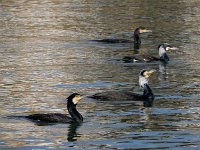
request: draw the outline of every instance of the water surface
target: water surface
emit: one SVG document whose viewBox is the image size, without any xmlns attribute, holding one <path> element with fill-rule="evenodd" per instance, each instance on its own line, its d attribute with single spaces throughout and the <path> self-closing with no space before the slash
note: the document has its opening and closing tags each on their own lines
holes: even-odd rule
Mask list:
<svg viewBox="0 0 200 150">
<path fill-rule="evenodd" d="M 163 1 L 143 0 L 115 0 L 103 1 L 75 0 L 67 1 L 61 0 L 27 1 L 21 0 L 11 1 L 1 1 L 0 6 L 0 86 L 0 149 L 109 149 L 199 149 L 200 145 L 200 117 L 199 76 L 200 72 L 199 49 L 200 23 L 199 19 L 200 7 L 198 0 L 187 1 L 183 0 L 172 1 L 168 0 Z M 79 126 L 72 124 L 43 125 L 34 123 L 28 120 L 16 118 L 10 119 L 5 116 L 19 115 L 20 116 L 35 113 L 42 113 L 55 112 L 66 113 L 66 97 L 72 93 L 77 92 L 84 95 L 90 95 L 101 91 L 112 90 L 125 90 L 137 92 L 142 92 L 138 85 L 138 75 L 141 69 L 154 69 L 158 71 L 150 78 L 150 85 L 156 97 L 152 108 L 146 108 L 131 101 L 106 102 L 93 100 L 88 98 L 83 99 L 78 106 L 78 110 L 84 115 L 84 123 Z M 123 57 L 136 53 L 158 55 L 157 45 L 164 42 L 179 47 L 178 51 L 169 52 L 170 61 L 165 67 L 160 63 L 125 63 L 121 61 Z M 142 45 L 139 51 L 135 51 L 132 44 L 102 44 L 89 41 L 109 37 L 119 37 L 132 38 L 134 29 L 139 26 L 144 26 L 154 32 L 141 35 Z"/>
</svg>

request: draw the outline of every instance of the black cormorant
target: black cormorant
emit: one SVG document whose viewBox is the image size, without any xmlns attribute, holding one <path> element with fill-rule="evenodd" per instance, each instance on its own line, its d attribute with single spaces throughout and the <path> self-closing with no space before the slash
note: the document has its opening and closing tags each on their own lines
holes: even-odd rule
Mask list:
<svg viewBox="0 0 200 150">
<path fill-rule="evenodd" d="M 67 108 L 69 113 L 71 117 L 70 117 L 66 114 L 55 113 L 43 114 L 33 114 L 25 117 L 27 118 L 34 121 L 38 122 L 51 123 L 67 123 L 76 122 L 80 123 L 83 122 L 83 118 L 81 114 L 77 111 L 76 107 L 77 103 L 81 100 L 81 96 L 79 94 L 75 93 L 72 93 L 67 99 Z"/>
<path fill-rule="evenodd" d="M 131 93 L 133 92 L 125 91 L 107 91 L 99 93 L 97 93 L 91 96 L 89 96 L 90 98 L 102 100 L 109 101 L 122 100 L 120 101 L 126 100 L 141 101 L 145 102 L 143 103 L 145 107 L 149 107 L 152 106 L 152 103 L 154 99 L 154 95 L 148 83 L 150 75 L 156 70 L 149 70 L 151 71 L 143 70 L 142 70 L 139 75 L 139 84 L 142 89 L 143 87 L 143 94 Z"/>
<path fill-rule="evenodd" d="M 169 58 L 166 52 L 166 51 L 170 50 L 174 50 L 178 48 L 174 47 L 173 47 L 166 43 L 162 44 L 161 43 L 158 47 L 159 53 L 159 57 L 146 55 L 136 54 L 132 56 L 127 56 L 123 58 L 123 61 L 127 63 L 132 62 L 142 61 L 147 62 L 157 61 L 161 61 L 165 63 L 167 63 L 169 60 Z"/>
<path fill-rule="evenodd" d="M 111 39 L 113 38 L 109 39 L 109 38 L 97 40 L 91 40 L 93 41 L 107 43 L 133 43 L 137 45 L 140 45 L 141 44 L 141 40 L 139 35 L 142 33 L 149 32 L 153 32 L 150 30 L 148 30 L 144 27 L 139 27 L 135 29 L 134 34 L 134 42 L 133 40 L 121 39 Z"/>
</svg>

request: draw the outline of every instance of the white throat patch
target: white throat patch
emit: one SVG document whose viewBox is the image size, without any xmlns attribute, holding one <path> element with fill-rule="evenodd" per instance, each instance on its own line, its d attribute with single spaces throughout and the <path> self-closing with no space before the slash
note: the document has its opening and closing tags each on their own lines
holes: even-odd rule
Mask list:
<svg viewBox="0 0 200 150">
<path fill-rule="evenodd" d="M 139 78 L 139 84 L 142 89 L 146 83 L 147 85 L 149 80 L 147 79 L 149 78 L 146 78 L 140 75 Z"/>
<path fill-rule="evenodd" d="M 162 45 L 160 48 L 159 46 L 159 55 L 160 57 L 163 56 L 164 53 L 166 53 L 166 51 L 163 47 Z"/>
<path fill-rule="evenodd" d="M 75 96 L 72 100 L 73 103 L 76 104 L 80 101 L 81 97 L 79 96 Z"/>
</svg>

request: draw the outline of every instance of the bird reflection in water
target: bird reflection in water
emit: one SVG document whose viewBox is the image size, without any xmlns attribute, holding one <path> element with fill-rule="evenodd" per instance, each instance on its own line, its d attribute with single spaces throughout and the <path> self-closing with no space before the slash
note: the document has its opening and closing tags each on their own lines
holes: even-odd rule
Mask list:
<svg viewBox="0 0 200 150">
<path fill-rule="evenodd" d="M 67 140 L 70 142 L 77 141 L 77 138 L 81 136 L 80 134 L 77 134 L 77 129 L 83 124 L 81 123 L 71 123 L 68 128 Z"/>
<path fill-rule="evenodd" d="M 159 62 L 159 72 L 158 70 L 159 74 L 159 80 L 163 81 L 167 81 L 165 80 L 169 77 L 167 77 L 167 73 L 166 69 L 167 63 L 163 62 Z"/>
<path fill-rule="evenodd" d="M 81 136 L 81 135 L 77 133 L 77 129 L 82 125 L 82 123 L 74 122 L 72 123 L 70 123 L 68 127 L 67 141 L 71 142 L 76 141 L 77 141 L 77 138 Z M 33 122 L 38 126 L 46 126 L 57 125 L 57 123 L 53 123 L 41 122 Z"/>
</svg>

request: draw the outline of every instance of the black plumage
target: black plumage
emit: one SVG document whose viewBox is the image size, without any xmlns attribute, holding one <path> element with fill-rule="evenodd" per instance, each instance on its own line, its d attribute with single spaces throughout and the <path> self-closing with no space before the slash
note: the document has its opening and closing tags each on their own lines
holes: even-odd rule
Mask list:
<svg viewBox="0 0 200 150">
<path fill-rule="evenodd" d="M 147 29 L 143 27 L 140 27 L 136 28 L 134 32 L 134 37 L 133 35 L 134 39 L 135 40 L 120 39 L 108 39 L 110 38 L 96 40 L 92 40 L 92 41 L 106 43 L 132 43 L 140 45 L 141 44 L 141 40 L 139 35 L 142 33 L 148 32 L 152 32 L 151 30 L 147 30 Z"/>
<path fill-rule="evenodd" d="M 78 102 L 79 102 L 81 98 L 79 94 L 75 93 L 72 93 L 67 99 L 67 108 L 69 113 L 71 117 L 70 117 L 66 114 L 55 113 L 43 114 L 34 114 L 24 117 L 26 118 L 37 122 L 54 123 L 63 123 L 78 122 L 82 122 L 83 120 L 83 118 L 81 114 L 77 111 L 76 106 Z"/>
<path fill-rule="evenodd" d="M 175 47 L 171 47 L 169 44 L 165 43 L 164 44 L 160 44 L 158 47 L 159 56 L 155 56 L 147 55 L 136 54 L 132 56 L 127 56 L 123 58 L 123 61 L 127 63 L 134 62 L 148 62 L 157 61 L 161 61 L 165 63 L 167 63 L 169 60 L 169 58 L 166 52 L 167 51 L 171 49 L 178 49 Z"/>
<path fill-rule="evenodd" d="M 88 96 L 91 98 L 100 100 L 105 101 L 124 101 L 128 100 L 137 101 L 141 101 L 145 102 L 143 103 L 145 107 L 149 107 L 151 106 L 154 99 L 154 95 L 151 89 L 148 84 L 148 79 L 150 76 L 154 71 L 155 70 L 146 71 L 148 70 L 142 70 L 139 75 L 139 84 L 142 89 L 143 87 L 143 94 L 140 94 L 127 91 L 104 91 L 106 92 L 97 93 L 91 96 Z"/>
</svg>

